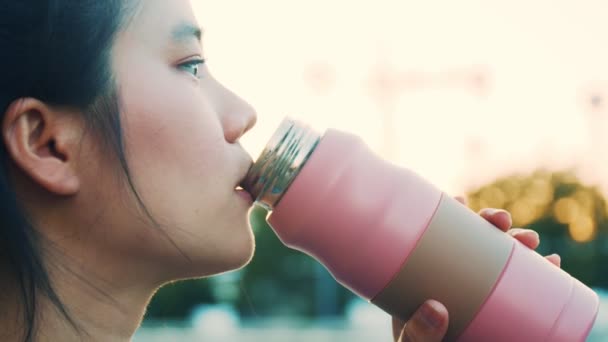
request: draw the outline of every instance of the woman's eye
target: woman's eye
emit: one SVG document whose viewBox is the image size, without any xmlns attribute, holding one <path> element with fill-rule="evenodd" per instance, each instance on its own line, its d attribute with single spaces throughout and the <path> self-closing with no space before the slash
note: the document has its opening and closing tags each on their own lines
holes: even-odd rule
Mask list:
<svg viewBox="0 0 608 342">
<path fill-rule="evenodd" d="M 178 67 L 179 69 L 189 73 L 196 77 L 199 77 L 199 73 L 202 66 L 205 62 L 205 60 L 203 59 L 197 59 L 193 60 L 190 60 L 186 62 L 179 64 Z"/>
</svg>

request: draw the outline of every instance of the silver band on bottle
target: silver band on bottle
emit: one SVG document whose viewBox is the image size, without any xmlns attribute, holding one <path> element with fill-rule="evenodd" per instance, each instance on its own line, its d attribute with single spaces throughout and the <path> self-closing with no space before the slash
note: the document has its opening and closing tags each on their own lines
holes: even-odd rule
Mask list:
<svg viewBox="0 0 608 342">
<path fill-rule="evenodd" d="M 268 210 L 275 208 L 314 150 L 321 139 L 321 135 L 302 123 L 286 118 L 282 122 L 258 158 L 250 169 L 241 186 L 252 195 L 257 202 Z"/>
</svg>

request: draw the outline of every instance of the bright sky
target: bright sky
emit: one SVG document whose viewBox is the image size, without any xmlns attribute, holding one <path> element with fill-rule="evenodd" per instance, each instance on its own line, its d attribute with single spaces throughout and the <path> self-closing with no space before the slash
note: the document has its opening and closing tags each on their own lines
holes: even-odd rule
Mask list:
<svg viewBox="0 0 608 342">
<path fill-rule="evenodd" d="M 204 42 L 211 70 L 217 78 L 256 107 L 259 117 L 258 126 L 242 141 L 246 149 L 256 157 L 283 117 L 287 115 L 305 121 L 321 131 L 330 126 L 362 136 L 372 149 L 397 164 L 411 168 L 444 190 L 456 194 L 505 174 L 544 166 L 554 169 L 577 166 L 585 181 L 608 186 L 608 125 L 608 2 L 601 0 L 535 0 L 488 1 L 480 0 L 440 1 L 377 0 L 373 1 L 319 0 L 192 0 L 206 32 Z M 384 80 L 385 88 L 379 88 L 379 79 Z M 379 89 L 384 89 L 382 97 L 377 96 Z"/>
</svg>

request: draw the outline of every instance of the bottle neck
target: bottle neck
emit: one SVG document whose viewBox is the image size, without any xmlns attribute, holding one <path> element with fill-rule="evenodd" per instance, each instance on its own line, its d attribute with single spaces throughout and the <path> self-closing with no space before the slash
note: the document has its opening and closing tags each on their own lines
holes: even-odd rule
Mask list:
<svg viewBox="0 0 608 342">
<path fill-rule="evenodd" d="M 250 169 L 241 186 L 252 195 L 258 204 L 269 210 L 273 210 L 277 205 L 313 152 L 321 139 L 321 135 L 302 123 L 286 118 L 275 132 L 261 154 Z"/>
</svg>

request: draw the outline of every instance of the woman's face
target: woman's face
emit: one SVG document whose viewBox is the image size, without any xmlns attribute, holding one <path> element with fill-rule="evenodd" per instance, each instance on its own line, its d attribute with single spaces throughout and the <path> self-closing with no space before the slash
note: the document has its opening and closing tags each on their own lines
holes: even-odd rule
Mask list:
<svg viewBox="0 0 608 342">
<path fill-rule="evenodd" d="M 105 189 L 100 189 L 112 203 L 104 216 L 107 221 L 104 234 L 109 246 L 121 255 L 137 259 L 156 268 L 159 277 L 183 277 L 207 275 L 240 267 L 250 260 L 255 245 L 248 221 L 248 211 L 252 203 L 246 194 L 234 190 L 248 170 L 251 160 L 239 143 L 239 138 L 255 124 L 256 114 L 248 104 L 218 83 L 201 61 L 204 57 L 199 28 L 189 0 L 140 0 L 140 6 L 126 28 L 118 36 L 114 46 L 112 62 L 120 95 L 127 159 L 135 186 L 150 214 L 161 226 L 157 227 L 140 211 L 136 210 L 135 199 L 119 189 L 122 185 L 108 186 L 109 182 L 96 182 Z M 120 192 L 123 200 L 112 200 Z M 96 171 L 89 181 L 94 184 Z M 124 205 L 124 198 L 128 198 L 130 205 Z"/>
</svg>

